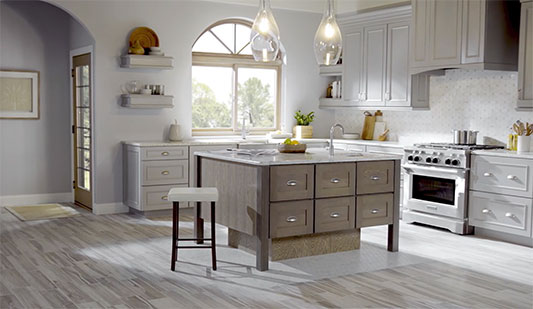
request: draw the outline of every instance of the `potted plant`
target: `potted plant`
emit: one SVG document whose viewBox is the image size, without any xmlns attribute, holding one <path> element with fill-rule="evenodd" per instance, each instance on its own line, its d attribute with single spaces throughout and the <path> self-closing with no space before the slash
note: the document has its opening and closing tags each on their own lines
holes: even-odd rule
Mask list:
<svg viewBox="0 0 533 309">
<path fill-rule="evenodd" d="M 297 125 L 293 127 L 293 134 L 295 138 L 300 138 L 298 139 L 307 138 L 312 138 L 313 133 L 313 129 L 311 125 L 310 124 L 314 119 L 315 116 L 313 111 L 307 114 L 303 114 L 300 109 L 295 113 L 294 117 L 297 121 Z"/>
</svg>

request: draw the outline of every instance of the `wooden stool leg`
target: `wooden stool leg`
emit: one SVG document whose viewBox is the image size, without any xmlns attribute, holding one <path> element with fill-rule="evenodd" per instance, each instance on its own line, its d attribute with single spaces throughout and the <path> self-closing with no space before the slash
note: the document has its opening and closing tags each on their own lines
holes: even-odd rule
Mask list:
<svg viewBox="0 0 533 309">
<path fill-rule="evenodd" d="M 216 259 L 216 243 L 215 238 L 216 240 L 216 236 L 215 229 L 216 231 L 215 222 L 215 202 L 211 202 L 211 236 L 212 262 L 212 268 L 213 270 L 217 270 Z"/>
<path fill-rule="evenodd" d="M 179 202 L 173 202 L 173 207 L 172 228 L 172 241 L 171 266 L 171 270 L 175 272 L 175 264 L 177 257 L 177 230 L 179 227 L 177 212 L 179 207 Z"/>
</svg>

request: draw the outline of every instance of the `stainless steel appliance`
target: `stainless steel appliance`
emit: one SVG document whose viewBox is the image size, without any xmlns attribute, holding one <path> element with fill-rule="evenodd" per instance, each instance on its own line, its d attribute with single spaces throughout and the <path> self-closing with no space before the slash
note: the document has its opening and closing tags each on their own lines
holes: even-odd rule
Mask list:
<svg viewBox="0 0 533 309">
<path fill-rule="evenodd" d="M 405 172 L 404 194 L 402 220 L 409 223 L 416 222 L 444 228 L 458 234 L 468 234 L 472 232 L 472 228 L 468 224 L 468 199 L 470 164 L 471 151 L 478 149 L 496 149 L 504 147 L 488 145 L 460 145 L 444 143 L 432 143 L 430 144 L 417 144 L 412 147 L 405 147 L 403 168 Z"/>
</svg>

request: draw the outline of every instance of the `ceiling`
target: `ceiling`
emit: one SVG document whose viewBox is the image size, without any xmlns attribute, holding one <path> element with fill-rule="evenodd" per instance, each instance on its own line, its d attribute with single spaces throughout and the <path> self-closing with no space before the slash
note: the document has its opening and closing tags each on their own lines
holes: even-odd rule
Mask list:
<svg viewBox="0 0 533 309">
<path fill-rule="evenodd" d="M 336 3 L 338 14 L 353 12 L 377 7 L 406 2 L 406 0 L 337 0 Z M 327 0 L 271 0 L 271 4 L 272 8 L 286 9 L 318 13 L 323 13 Z M 260 0 L 202 0 L 207 1 L 226 3 L 255 6 L 258 6 Z"/>
</svg>

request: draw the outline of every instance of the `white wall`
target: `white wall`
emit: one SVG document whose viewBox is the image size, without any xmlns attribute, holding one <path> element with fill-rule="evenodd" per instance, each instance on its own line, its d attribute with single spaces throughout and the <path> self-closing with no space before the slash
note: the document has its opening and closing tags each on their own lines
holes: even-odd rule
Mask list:
<svg viewBox="0 0 533 309">
<path fill-rule="evenodd" d="M 182 127 L 186 138 L 191 135 L 191 46 L 198 35 L 213 22 L 227 17 L 241 17 L 254 18 L 257 11 L 255 7 L 195 1 L 156 2 L 152 1 L 133 2 L 113 1 L 53 1 L 77 17 L 88 29 L 95 39 L 95 95 L 94 102 L 95 124 L 95 186 L 96 203 L 117 203 L 122 201 L 122 147 L 120 142 L 124 140 L 160 140 L 165 138 L 168 126 L 175 117 Z M 274 13 L 280 29 L 282 40 L 287 52 L 288 62 L 286 69 L 286 116 L 285 127 L 290 129 L 293 124 L 292 113 L 299 108 L 305 111 L 315 110 L 317 114 L 315 129 L 318 136 L 325 136 L 334 116 L 332 112 L 318 110 L 318 98 L 326 86 L 326 80 L 319 77 L 312 48 L 314 34 L 321 18 L 320 14 L 302 13 L 275 9 Z M 174 69 L 169 71 L 144 71 L 124 69 L 119 68 L 119 56 L 124 53 L 130 31 L 137 26 L 148 26 L 158 34 L 163 52 L 174 57 Z M 175 108 L 159 110 L 136 110 L 119 107 L 120 86 L 131 80 L 137 80 L 143 83 L 164 83 L 166 93 L 174 95 Z"/>
<path fill-rule="evenodd" d="M 68 56 L 69 50 L 68 31 L 69 15 L 46 3 L 21 1 L 13 2 L 0 1 L 0 67 L 4 69 L 40 71 L 40 120 L 22 120 L 0 119 L 0 196 L 52 193 L 71 192 L 70 157 L 70 127 Z"/>
<path fill-rule="evenodd" d="M 478 143 L 483 142 L 483 137 L 494 139 L 505 144 L 512 124 L 517 120 L 533 123 L 533 112 L 516 112 L 517 92 L 517 72 L 462 70 L 447 70 L 445 76 L 439 76 L 431 77 L 430 86 L 430 111 L 393 112 L 384 110 L 384 119 L 390 129 L 394 139 L 407 144 L 423 142 L 452 142 L 451 129 L 479 130 Z M 361 132 L 364 118 L 363 111 L 343 110 L 335 113 L 336 121 L 342 123 L 348 131 Z"/>
</svg>

